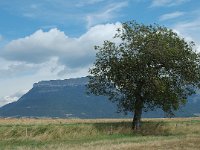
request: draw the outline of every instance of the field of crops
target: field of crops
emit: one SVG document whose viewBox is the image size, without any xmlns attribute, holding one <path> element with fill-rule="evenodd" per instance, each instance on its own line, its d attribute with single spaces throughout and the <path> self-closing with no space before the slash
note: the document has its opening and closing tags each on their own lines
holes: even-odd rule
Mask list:
<svg viewBox="0 0 200 150">
<path fill-rule="evenodd" d="M 81 150 L 117 150 L 131 150 L 138 149 L 142 150 L 151 149 L 172 149 L 181 150 L 183 149 L 200 150 L 200 118 L 176 118 L 172 119 L 142 119 L 142 127 L 140 131 L 131 131 L 131 119 L 96 119 L 92 120 L 70 119 L 0 119 L 0 149 L 6 149 L 29 150 L 33 149 L 52 150 L 56 149 L 61 150 L 71 149 L 74 150 L 78 149 Z"/>
</svg>

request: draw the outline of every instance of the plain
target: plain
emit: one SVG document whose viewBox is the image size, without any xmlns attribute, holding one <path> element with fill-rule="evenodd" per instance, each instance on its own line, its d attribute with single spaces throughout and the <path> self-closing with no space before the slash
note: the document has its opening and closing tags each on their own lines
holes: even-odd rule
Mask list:
<svg viewBox="0 0 200 150">
<path fill-rule="evenodd" d="M 189 149 L 193 150 L 200 149 L 200 118 L 177 118 L 169 119 L 165 118 L 155 119 L 142 119 L 142 127 L 140 131 L 132 131 L 131 126 L 131 119 L 83 119 L 51 119 L 47 118 L 39 119 L 31 119 L 23 118 L 19 119 L 9 118 L 0 119 L 0 149 L 33 150 L 40 149 L 44 150 L 49 149 L 55 149 L 62 150 L 69 149 L 76 150 L 74 149 L 85 150 L 110 150 L 115 149 L 122 150 L 120 149 L 127 150 L 138 149 L 142 150 L 151 149 L 177 149 L 175 150 Z"/>
</svg>

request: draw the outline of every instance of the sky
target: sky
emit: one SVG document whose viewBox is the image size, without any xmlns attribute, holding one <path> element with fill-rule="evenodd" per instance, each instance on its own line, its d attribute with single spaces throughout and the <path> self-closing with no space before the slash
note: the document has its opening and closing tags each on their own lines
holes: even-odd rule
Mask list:
<svg viewBox="0 0 200 150">
<path fill-rule="evenodd" d="M 0 0 L 0 88 L 0 106 L 17 100 L 25 93 L 32 88 L 33 84 L 42 80 L 50 80 L 80 77 L 88 75 L 88 69 L 92 66 L 95 59 L 95 53 L 94 46 L 102 44 L 106 40 L 112 40 L 117 28 L 121 28 L 121 23 L 128 21 L 135 20 L 140 23 L 148 24 L 152 24 L 156 23 L 172 29 L 188 41 L 194 41 L 196 44 L 196 50 L 200 52 L 200 0 Z"/>
</svg>

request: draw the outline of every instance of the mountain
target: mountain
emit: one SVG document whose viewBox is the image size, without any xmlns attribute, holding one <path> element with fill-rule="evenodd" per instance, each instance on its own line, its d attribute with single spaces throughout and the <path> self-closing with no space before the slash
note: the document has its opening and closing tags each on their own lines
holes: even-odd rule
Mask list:
<svg viewBox="0 0 200 150">
<path fill-rule="evenodd" d="M 6 105 L 0 108 L 0 116 L 7 117 L 68 117 L 77 118 L 75 117 L 82 118 L 103 118 L 108 117 L 115 118 L 123 115 L 115 113 L 116 111 L 116 106 L 109 102 L 105 97 L 101 96 L 87 95 L 85 86 L 89 80 L 86 76 L 82 78 L 59 80 L 43 81 L 34 84 L 32 89 L 24 95 L 17 101 Z"/>
<path fill-rule="evenodd" d="M 116 113 L 117 108 L 115 104 L 111 103 L 106 97 L 102 96 L 87 95 L 85 86 L 88 82 L 87 76 L 82 78 L 68 79 L 64 80 L 60 80 L 42 81 L 34 84 L 32 89 L 24 95 L 17 101 L 6 105 L 0 108 L 0 116 L 3 117 L 50 117 L 73 118 L 113 118 L 128 117 L 132 117 L 131 114 L 125 116 L 122 114 Z M 200 103 L 199 94 L 189 97 L 189 101 L 186 106 L 176 113 L 177 116 L 191 116 L 200 114 Z M 164 113 L 160 110 L 149 112 L 143 114 L 143 117 L 163 117 Z"/>
</svg>

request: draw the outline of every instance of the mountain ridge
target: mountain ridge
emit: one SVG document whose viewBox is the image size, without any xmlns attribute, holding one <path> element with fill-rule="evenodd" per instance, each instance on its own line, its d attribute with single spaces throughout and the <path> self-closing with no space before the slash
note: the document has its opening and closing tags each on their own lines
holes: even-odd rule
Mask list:
<svg viewBox="0 0 200 150">
<path fill-rule="evenodd" d="M 86 93 L 86 87 L 85 87 L 88 82 L 88 77 L 83 77 L 81 78 L 71 78 L 73 79 L 58 80 L 42 81 L 33 84 L 33 88 L 31 89 L 25 94 L 17 101 L 6 105 L 0 108 L 0 116 L 3 117 L 48 117 L 71 118 L 113 118 L 132 117 L 132 115 L 124 116 L 123 113 L 116 113 L 117 109 L 117 105 L 115 103 L 111 103 L 106 97 L 102 96 L 96 96 L 92 94 L 88 95 Z M 200 114 L 200 106 L 199 93 L 188 98 L 189 102 L 180 110 L 175 115 L 179 117 L 182 116 L 194 116 L 194 114 Z M 164 113 L 160 110 L 155 110 L 157 111 L 144 112 L 142 117 L 164 117 Z"/>
</svg>

